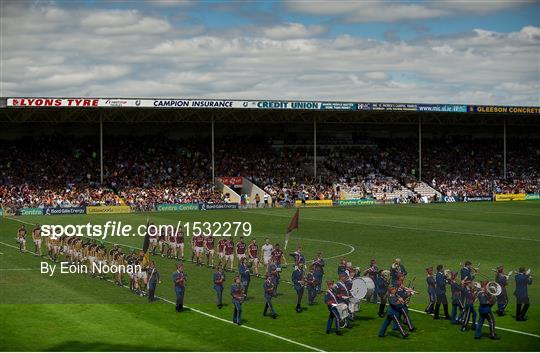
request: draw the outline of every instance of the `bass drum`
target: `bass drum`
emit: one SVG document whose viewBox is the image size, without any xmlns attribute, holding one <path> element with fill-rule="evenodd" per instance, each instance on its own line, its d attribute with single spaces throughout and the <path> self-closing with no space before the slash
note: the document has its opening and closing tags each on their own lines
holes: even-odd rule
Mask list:
<svg viewBox="0 0 540 353">
<path fill-rule="evenodd" d="M 373 294 L 375 289 L 375 285 L 372 279 L 366 276 L 367 277 L 362 277 L 354 279 L 352 284 L 351 293 L 353 297 L 359 300 L 364 298 L 367 296 L 369 299 Z"/>
<path fill-rule="evenodd" d="M 360 278 L 355 278 L 352 282 L 352 287 L 350 291 L 352 297 L 358 301 L 364 298 L 367 293 L 367 287 L 364 281 Z"/>
<path fill-rule="evenodd" d="M 370 299 L 373 295 L 375 291 L 375 284 L 372 278 L 366 276 L 361 278 L 364 282 L 367 288 L 366 295 Z"/>
</svg>

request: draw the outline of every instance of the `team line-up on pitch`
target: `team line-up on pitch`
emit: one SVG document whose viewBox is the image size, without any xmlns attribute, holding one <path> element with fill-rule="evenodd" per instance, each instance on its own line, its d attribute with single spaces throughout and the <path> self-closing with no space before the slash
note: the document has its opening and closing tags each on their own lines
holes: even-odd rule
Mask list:
<svg viewBox="0 0 540 353">
<path fill-rule="evenodd" d="M 131 224 L 125 224 L 121 221 L 108 221 L 103 224 L 93 224 L 89 222 L 85 224 L 46 224 L 40 226 L 42 236 L 57 239 L 62 236 L 75 237 L 89 237 L 105 239 L 109 237 L 126 237 L 145 236 L 165 238 L 181 236 L 197 236 L 202 235 L 207 236 L 212 235 L 218 237 L 250 236 L 252 232 L 252 226 L 250 222 L 233 221 L 213 222 L 203 222 L 199 221 L 191 222 L 184 222 L 178 221 L 176 225 L 168 224 L 157 225 L 153 224 L 142 224 L 134 228 Z"/>
</svg>

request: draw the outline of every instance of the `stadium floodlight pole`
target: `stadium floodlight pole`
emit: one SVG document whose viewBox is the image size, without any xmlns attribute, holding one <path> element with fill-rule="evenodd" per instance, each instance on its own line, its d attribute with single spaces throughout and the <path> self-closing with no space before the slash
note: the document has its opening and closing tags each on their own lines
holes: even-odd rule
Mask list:
<svg viewBox="0 0 540 353">
<path fill-rule="evenodd" d="M 421 183 L 422 179 L 422 133 L 421 126 L 422 128 L 421 121 L 421 117 L 419 117 L 418 128 L 418 140 L 419 138 L 418 145 L 418 157 L 419 161 L 418 164 L 419 168 L 418 175 L 418 179 Z"/>
<path fill-rule="evenodd" d="M 100 185 L 103 185 L 103 112 L 100 112 Z"/>
<path fill-rule="evenodd" d="M 316 139 L 317 135 L 316 128 L 317 128 L 316 121 L 316 117 L 314 117 L 314 157 L 314 177 L 316 180 L 317 174 L 317 143 Z"/>
<path fill-rule="evenodd" d="M 212 184 L 215 185 L 215 165 L 214 146 L 215 142 L 214 141 L 214 116 L 212 113 L 211 124 L 211 153 L 212 173 Z"/>
<path fill-rule="evenodd" d="M 504 118 L 503 133 L 503 167 L 504 179 L 508 178 L 507 177 L 507 125 L 506 118 Z"/>
</svg>

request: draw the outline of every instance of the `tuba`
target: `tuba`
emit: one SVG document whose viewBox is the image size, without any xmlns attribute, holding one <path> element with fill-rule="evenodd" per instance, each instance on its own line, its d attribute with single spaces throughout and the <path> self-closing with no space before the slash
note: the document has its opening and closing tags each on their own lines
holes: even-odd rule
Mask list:
<svg viewBox="0 0 540 353">
<path fill-rule="evenodd" d="M 384 279 L 388 282 L 390 279 L 390 271 L 388 270 L 383 270 L 381 274 Z"/>
<path fill-rule="evenodd" d="M 452 277 L 452 273 L 451 269 L 445 269 L 444 271 L 444 275 L 446 279 L 450 280 Z"/>
<path fill-rule="evenodd" d="M 502 287 L 496 282 L 490 281 L 492 282 L 488 282 L 487 288 L 487 292 L 492 295 L 495 296 L 499 296 L 502 292 Z"/>
</svg>

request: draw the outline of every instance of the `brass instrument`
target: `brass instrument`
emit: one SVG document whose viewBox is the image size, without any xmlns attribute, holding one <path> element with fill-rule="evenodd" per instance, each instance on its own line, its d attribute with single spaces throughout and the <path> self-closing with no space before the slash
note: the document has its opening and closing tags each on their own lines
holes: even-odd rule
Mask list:
<svg viewBox="0 0 540 353">
<path fill-rule="evenodd" d="M 499 296 L 502 292 L 502 286 L 500 286 L 497 282 L 491 281 L 489 283 L 488 281 L 486 288 L 486 292 L 492 296 Z M 477 291 L 483 290 L 482 285 L 478 282 L 473 282 L 473 284 L 476 290 L 479 290 Z"/>
<path fill-rule="evenodd" d="M 492 269 L 493 272 L 494 270 L 494 272 L 503 276 L 507 279 L 512 275 L 513 271 L 511 271 L 507 274 L 505 274 L 502 272 L 498 272 L 497 269 Z"/>
<path fill-rule="evenodd" d="M 531 272 L 532 272 L 530 268 L 528 268 L 524 273 L 526 276 L 531 277 L 532 277 Z M 517 274 L 518 273 L 520 273 L 519 270 L 518 270 L 513 271 Z"/>
<path fill-rule="evenodd" d="M 487 288 L 487 292 L 493 296 L 499 296 L 502 292 L 502 287 L 497 283 L 492 281 L 488 283 Z"/>
<path fill-rule="evenodd" d="M 451 269 L 445 269 L 444 271 L 444 275 L 447 280 L 451 280 L 452 276 L 452 272 Z"/>
<path fill-rule="evenodd" d="M 412 288 L 402 286 L 403 289 L 412 295 L 417 294 L 418 294 L 420 293 L 416 291 Z"/>
</svg>

